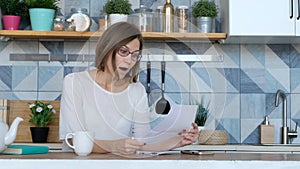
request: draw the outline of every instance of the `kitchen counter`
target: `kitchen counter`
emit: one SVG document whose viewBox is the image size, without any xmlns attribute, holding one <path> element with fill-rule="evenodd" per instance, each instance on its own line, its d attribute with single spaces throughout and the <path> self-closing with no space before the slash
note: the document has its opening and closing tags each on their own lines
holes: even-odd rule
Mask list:
<svg viewBox="0 0 300 169">
<path fill-rule="evenodd" d="M 125 157 L 123 156 L 111 154 L 92 154 L 86 157 L 79 157 L 73 153 L 61 152 L 61 144 L 48 144 L 51 152 L 47 154 L 33 155 L 0 155 L 0 163 L 3 168 L 10 169 L 28 168 L 33 169 L 40 169 L 40 165 L 45 169 L 65 169 L 69 168 L 76 169 L 87 168 L 91 169 L 95 168 L 99 169 L 99 167 L 103 169 L 107 168 L 111 169 L 118 168 L 118 169 L 123 168 L 137 169 L 138 168 L 148 169 L 158 168 L 175 169 L 200 168 L 207 168 L 222 169 L 226 168 L 235 169 L 245 169 L 262 168 L 267 169 L 300 168 L 300 145 L 219 145 L 191 145 L 180 148 L 170 154 L 156 155 L 133 155 Z M 212 154 L 195 155 L 181 154 L 179 150 L 199 150 L 212 152 Z"/>
<path fill-rule="evenodd" d="M 118 169 L 123 168 L 137 169 L 138 168 L 149 169 L 158 168 L 175 169 L 200 168 L 207 168 L 222 169 L 226 168 L 235 169 L 235 168 L 242 169 L 265 168 L 263 169 L 296 168 L 300 168 L 300 154 L 283 154 L 249 153 L 217 153 L 206 155 L 190 155 L 177 153 L 175 154 L 168 154 L 155 156 L 145 155 L 132 155 L 127 157 L 111 154 L 92 154 L 86 157 L 81 157 L 77 156 L 73 153 L 68 153 L 52 152 L 52 153 L 36 155 L 0 155 L 0 161 L 1 167 L 8 169 L 17 169 L 21 168 L 40 169 L 42 165 L 42 169 L 65 169 L 69 168 L 76 169 L 87 168 L 91 169 L 95 168 L 99 169 L 99 168 L 103 169 L 107 168 L 111 169 L 118 168 Z"/>
<path fill-rule="evenodd" d="M 217 153 L 225 153 L 244 152 L 251 153 L 251 152 L 255 153 L 259 152 L 264 153 L 262 152 L 269 153 L 274 153 L 274 152 L 290 154 L 300 154 L 300 145 L 298 144 L 293 144 L 281 145 L 283 144 L 257 145 L 238 144 L 226 145 L 199 145 L 193 144 L 181 148 L 175 149 L 178 150 L 194 150 L 209 151 L 213 151 Z M 61 143 L 12 143 L 14 144 L 31 145 L 35 145 L 48 146 L 50 150 L 61 150 L 63 146 L 62 145 Z"/>
</svg>

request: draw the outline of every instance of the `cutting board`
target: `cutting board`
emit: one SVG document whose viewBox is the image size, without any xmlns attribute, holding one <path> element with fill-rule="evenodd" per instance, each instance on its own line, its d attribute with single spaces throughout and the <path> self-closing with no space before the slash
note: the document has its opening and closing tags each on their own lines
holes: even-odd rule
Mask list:
<svg viewBox="0 0 300 169">
<path fill-rule="evenodd" d="M 7 114 L 8 104 L 8 100 L 0 100 L 0 117 L 6 124 L 8 120 Z"/>
<path fill-rule="evenodd" d="M 9 100 L 8 103 L 8 108 L 7 112 L 8 116 L 8 121 L 9 127 L 13 121 L 16 117 L 20 117 L 24 119 L 19 125 L 17 135 L 15 142 L 29 143 L 32 142 L 31 136 L 30 129 L 31 126 L 35 126 L 33 124 L 28 122 L 29 118 L 29 116 L 31 113 L 29 106 L 30 103 L 34 103 L 34 100 Z M 56 111 L 56 114 L 53 120 L 49 123 L 48 127 L 50 127 L 48 138 L 47 142 L 52 143 L 56 143 L 61 142 L 59 139 L 59 119 L 60 101 L 54 101 L 40 100 L 43 102 L 52 104 L 52 105 Z"/>
</svg>

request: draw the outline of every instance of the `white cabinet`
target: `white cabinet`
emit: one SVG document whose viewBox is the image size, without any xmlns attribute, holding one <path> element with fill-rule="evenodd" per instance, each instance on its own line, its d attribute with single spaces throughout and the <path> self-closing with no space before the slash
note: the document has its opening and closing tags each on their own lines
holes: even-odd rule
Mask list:
<svg viewBox="0 0 300 169">
<path fill-rule="evenodd" d="M 228 36 L 300 36 L 300 25 L 298 3 L 299 0 L 220 0 L 220 6 L 222 26 L 222 32 L 228 33 Z"/>
</svg>

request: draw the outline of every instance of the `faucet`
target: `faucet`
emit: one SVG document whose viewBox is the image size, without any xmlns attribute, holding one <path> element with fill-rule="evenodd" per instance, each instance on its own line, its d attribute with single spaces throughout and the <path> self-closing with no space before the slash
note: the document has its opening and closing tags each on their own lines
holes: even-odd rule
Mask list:
<svg viewBox="0 0 300 169">
<path fill-rule="evenodd" d="M 283 91 L 279 89 L 276 94 L 275 101 L 275 106 L 278 107 L 279 105 L 279 98 L 281 95 L 283 102 L 283 126 L 281 128 L 281 143 L 284 144 L 289 144 L 289 138 L 293 138 L 297 137 L 297 124 L 296 122 L 295 130 L 291 130 L 291 132 L 287 126 L 287 100 L 286 95 Z"/>
</svg>

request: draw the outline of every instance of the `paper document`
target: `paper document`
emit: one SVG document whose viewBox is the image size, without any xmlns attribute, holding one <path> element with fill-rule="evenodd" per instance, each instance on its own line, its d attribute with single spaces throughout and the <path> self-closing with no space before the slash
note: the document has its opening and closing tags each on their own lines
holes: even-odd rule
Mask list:
<svg viewBox="0 0 300 169">
<path fill-rule="evenodd" d="M 162 118 L 163 118 L 159 124 L 158 124 L 153 128 L 151 130 L 145 137 L 140 139 L 140 140 L 150 144 L 152 143 L 156 143 L 165 140 L 174 136 L 178 135 L 178 133 L 182 132 L 183 129 L 187 129 L 192 128 L 192 124 L 195 120 L 196 113 L 198 108 L 198 105 L 183 105 L 173 104 L 168 114 L 166 115 L 162 115 L 161 119 Z"/>
</svg>

